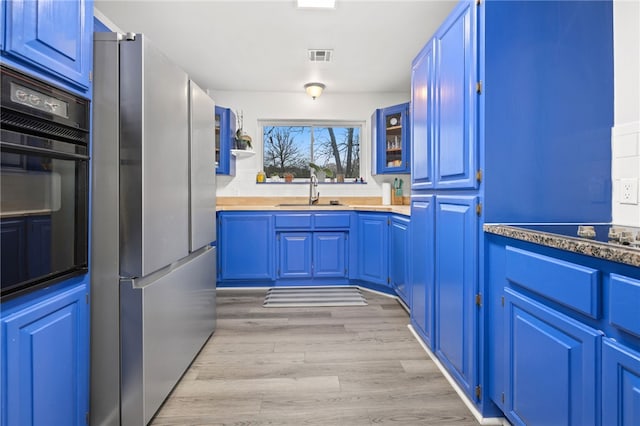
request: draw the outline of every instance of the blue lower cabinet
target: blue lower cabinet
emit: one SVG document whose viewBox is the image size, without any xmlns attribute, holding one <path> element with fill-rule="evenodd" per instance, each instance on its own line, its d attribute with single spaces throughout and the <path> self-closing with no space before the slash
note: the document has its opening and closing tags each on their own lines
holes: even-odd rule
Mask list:
<svg viewBox="0 0 640 426">
<path fill-rule="evenodd" d="M 410 252 L 411 258 L 412 293 L 411 312 L 411 322 L 428 346 L 432 348 L 434 321 L 434 251 L 435 237 L 434 196 L 414 196 L 411 205 L 411 248 Z"/>
<path fill-rule="evenodd" d="M 279 246 L 278 255 L 279 253 L 279 260 L 277 274 L 278 278 L 312 278 L 312 233 L 308 232 L 284 232 L 278 234 L 277 238 Z"/>
<path fill-rule="evenodd" d="M 313 236 L 313 276 L 319 278 L 343 278 L 347 276 L 347 252 L 346 248 L 347 240 L 347 233 L 343 232 L 316 232 Z"/>
<path fill-rule="evenodd" d="M 392 287 L 407 306 L 411 309 L 411 281 L 409 268 L 410 262 L 410 237 L 409 231 L 410 227 L 410 221 L 408 218 L 395 215 L 391 217 L 389 241 L 389 275 Z"/>
<path fill-rule="evenodd" d="M 222 280 L 274 280 L 275 257 L 273 253 L 275 249 L 273 215 L 268 213 L 223 212 L 219 217 L 219 232 L 218 236 L 219 254 L 219 272 Z"/>
<path fill-rule="evenodd" d="M 387 214 L 375 214 L 358 214 L 358 242 L 357 246 L 358 262 L 358 275 L 359 279 L 376 284 L 388 285 L 389 281 L 388 268 L 388 225 L 389 219 Z"/>
<path fill-rule="evenodd" d="M 508 361 L 508 366 L 505 402 L 505 413 L 513 424 L 533 426 L 564 425 L 598 425 L 598 401 L 597 397 L 598 369 L 598 355 L 602 333 L 510 289 L 505 287 L 505 357 Z"/>
<path fill-rule="evenodd" d="M 612 339 L 603 338 L 602 353 L 602 425 L 613 426 L 631 426 L 640 424 L 640 353 L 630 349 Z"/>
<path fill-rule="evenodd" d="M 37 299 L 23 305 L 18 305 L 2 315 L 2 425 L 85 425 L 88 411 L 88 366 L 89 354 L 87 286 L 85 282 L 47 294 L 47 298 Z"/>
<path fill-rule="evenodd" d="M 436 212 L 435 250 L 435 353 L 463 389 L 476 402 L 479 398 L 473 387 L 476 382 L 477 355 L 476 334 L 478 315 L 474 296 L 478 290 L 478 218 L 476 211 L 477 196 L 437 196 L 435 208 Z"/>
<path fill-rule="evenodd" d="M 346 261 L 347 263 L 346 251 L 347 233 L 343 232 L 282 232 L 277 235 L 279 247 L 278 252 L 279 256 L 278 263 L 277 277 L 282 279 L 293 278 L 305 279 L 318 278 L 345 278 L 347 274 Z"/>
</svg>

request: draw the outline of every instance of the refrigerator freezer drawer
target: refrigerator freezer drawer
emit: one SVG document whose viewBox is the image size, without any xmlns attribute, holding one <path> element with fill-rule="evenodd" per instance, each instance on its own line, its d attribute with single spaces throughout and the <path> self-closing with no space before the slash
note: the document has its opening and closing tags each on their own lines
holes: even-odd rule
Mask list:
<svg viewBox="0 0 640 426">
<path fill-rule="evenodd" d="M 214 330 L 216 319 L 215 302 L 216 248 L 208 247 L 197 252 L 187 261 L 156 280 L 140 286 L 138 280 L 121 280 L 121 416 L 123 425 L 144 425 L 148 423 Z"/>
</svg>

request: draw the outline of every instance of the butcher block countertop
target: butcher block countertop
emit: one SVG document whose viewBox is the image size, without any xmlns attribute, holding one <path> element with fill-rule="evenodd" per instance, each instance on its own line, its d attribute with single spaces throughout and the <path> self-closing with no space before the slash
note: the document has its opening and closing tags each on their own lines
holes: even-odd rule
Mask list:
<svg viewBox="0 0 640 426">
<path fill-rule="evenodd" d="M 309 210 L 356 211 L 387 212 L 410 216 L 410 208 L 409 197 L 403 197 L 403 205 L 381 205 L 381 197 L 322 197 L 319 202 L 319 205 L 308 205 L 308 198 L 304 197 L 218 197 L 216 203 L 218 211 L 311 211 Z M 329 201 L 338 201 L 341 205 L 329 205 Z"/>
</svg>

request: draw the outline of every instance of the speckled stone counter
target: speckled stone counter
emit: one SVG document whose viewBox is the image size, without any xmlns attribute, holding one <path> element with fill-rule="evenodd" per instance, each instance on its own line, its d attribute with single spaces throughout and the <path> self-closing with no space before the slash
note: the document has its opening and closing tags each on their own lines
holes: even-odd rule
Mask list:
<svg viewBox="0 0 640 426">
<path fill-rule="evenodd" d="M 524 228 L 513 225 L 489 224 L 485 224 L 483 228 L 485 232 L 525 241 L 550 247 L 577 253 L 637 267 L 640 267 L 640 248 L 611 243 L 590 240 L 583 238 L 567 236 L 565 235 Z"/>
</svg>

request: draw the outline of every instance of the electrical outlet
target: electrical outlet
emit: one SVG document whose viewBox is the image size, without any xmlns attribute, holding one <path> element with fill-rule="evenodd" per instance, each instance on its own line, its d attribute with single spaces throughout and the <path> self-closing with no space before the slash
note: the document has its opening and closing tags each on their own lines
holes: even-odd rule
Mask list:
<svg viewBox="0 0 640 426">
<path fill-rule="evenodd" d="M 633 178 L 629 179 L 620 179 L 620 187 L 619 202 L 622 204 L 627 204 L 638 205 L 638 179 Z"/>
</svg>

